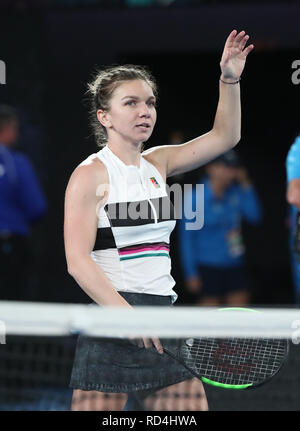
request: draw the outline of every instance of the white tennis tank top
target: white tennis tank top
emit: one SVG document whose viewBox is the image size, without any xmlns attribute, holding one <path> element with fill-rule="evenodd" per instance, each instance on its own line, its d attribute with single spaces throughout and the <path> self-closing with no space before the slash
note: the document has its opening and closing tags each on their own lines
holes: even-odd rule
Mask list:
<svg viewBox="0 0 300 431">
<path fill-rule="evenodd" d="M 100 266 L 117 291 L 153 294 L 167 296 L 171 295 L 173 304 L 178 296 L 173 289 L 175 282 L 171 274 L 171 261 L 169 253 L 170 235 L 176 224 L 173 205 L 170 201 L 166 191 L 166 184 L 158 170 L 140 154 L 140 167 L 123 163 L 107 145 L 95 155 L 106 165 L 109 177 L 109 189 L 108 198 L 105 205 L 101 207 L 98 213 L 98 226 L 95 244 L 90 257 Z"/>
</svg>

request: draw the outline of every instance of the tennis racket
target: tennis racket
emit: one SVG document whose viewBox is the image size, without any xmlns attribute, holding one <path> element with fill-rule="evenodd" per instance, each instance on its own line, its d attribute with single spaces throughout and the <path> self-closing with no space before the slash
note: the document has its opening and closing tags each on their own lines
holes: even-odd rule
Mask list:
<svg viewBox="0 0 300 431">
<path fill-rule="evenodd" d="M 205 383 L 215 386 L 227 389 L 250 389 L 261 385 L 267 382 L 278 373 L 287 358 L 289 349 L 289 342 L 285 339 L 253 338 L 190 338 L 186 339 L 175 339 L 161 340 L 165 352 L 180 363 L 194 375 Z M 253 311 L 254 310 L 235 308 L 238 310 Z"/>
</svg>

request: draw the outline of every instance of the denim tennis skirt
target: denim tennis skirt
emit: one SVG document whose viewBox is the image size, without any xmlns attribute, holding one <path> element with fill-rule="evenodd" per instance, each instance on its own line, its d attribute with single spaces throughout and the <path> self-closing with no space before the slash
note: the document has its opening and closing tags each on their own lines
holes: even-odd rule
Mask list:
<svg viewBox="0 0 300 431">
<path fill-rule="evenodd" d="M 113 393 L 127 393 L 139 391 L 156 390 L 194 377 L 192 374 L 167 354 L 159 354 L 155 347 L 147 349 L 136 346 L 127 339 L 88 337 L 79 334 L 77 343 L 70 384 L 70 388 Z M 137 293 L 119 292 L 125 300 L 133 306 L 172 306 L 171 296 L 166 296 Z"/>
</svg>

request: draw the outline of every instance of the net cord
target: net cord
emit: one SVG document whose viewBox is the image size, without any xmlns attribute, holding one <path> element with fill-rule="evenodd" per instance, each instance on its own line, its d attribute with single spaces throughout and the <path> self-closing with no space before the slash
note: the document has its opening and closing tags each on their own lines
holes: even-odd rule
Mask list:
<svg viewBox="0 0 300 431">
<path fill-rule="evenodd" d="M 84 305 L 80 304 L 65 304 L 7 301 L 0 301 L 0 333 L 24 335 L 68 335 L 74 333 L 83 333 L 87 335 L 108 337 L 151 336 L 174 338 L 201 337 L 214 337 L 223 338 L 234 337 L 277 338 L 300 339 L 300 308 L 253 308 L 259 313 L 247 313 L 241 310 L 229 310 L 224 313 L 215 307 L 178 306 L 173 308 L 160 306 L 156 307 L 149 307 L 139 306 L 132 310 L 118 307 L 101 307 L 95 304 Z"/>
</svg>

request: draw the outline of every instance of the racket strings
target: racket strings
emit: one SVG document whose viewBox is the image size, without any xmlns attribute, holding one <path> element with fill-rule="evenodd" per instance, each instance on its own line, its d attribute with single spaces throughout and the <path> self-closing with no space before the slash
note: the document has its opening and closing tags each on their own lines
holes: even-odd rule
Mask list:
<svg viewBox="0 0 300 431">
<path fill-rule="evenodd" d="M 276 373 L 287 353 L 287 344 L 285 340 L 275 339 L 244 339 L 240 338 L 227 340 L 222 340 L 203 338 L 198 339 L 194 339 L 190 346 L 184 342 L 181 349 L 181 355 L 185 363 L 195 372 L 200 376 L 215 380 L 221 383 L 239 385 L 256 383 L 267 379 Z"/>
</svg>

